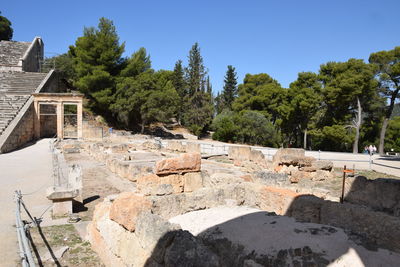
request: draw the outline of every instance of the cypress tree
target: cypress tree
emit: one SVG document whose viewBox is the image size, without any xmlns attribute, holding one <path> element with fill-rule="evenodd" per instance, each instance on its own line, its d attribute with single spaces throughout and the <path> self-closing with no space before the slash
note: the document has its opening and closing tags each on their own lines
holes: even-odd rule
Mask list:
<svg viewBox="0 0 400 267">
<path fill-rule="evenodd" d="M 222 94 L 223 108 L 232 109 L 232 104 L 234 100 L 237 96 L 238 94 L 237 79 L 237 75 L 235 69 L 232 65 L 228 65 L 228 68 L 225 77 L 224 81 L 224 85 Z"/>
</svg>

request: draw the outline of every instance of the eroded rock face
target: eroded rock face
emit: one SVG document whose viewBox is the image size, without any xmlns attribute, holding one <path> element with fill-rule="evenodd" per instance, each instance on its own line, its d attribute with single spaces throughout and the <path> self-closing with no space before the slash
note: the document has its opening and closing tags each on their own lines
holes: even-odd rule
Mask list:
<svg viewBox="0 0 400 267">
<path fill-rule="evenodd" d="M 131 192 L 124 192 L 119 195 L 113 202 L 110 209 L 110 219 L 116 222 L 121 225 L 126 229 L 130 231 L 135 231 L 136 224 L 138 215 L 141 211 L 150 209 L 151 204 L 145 197 Z"/>
<path fill-rule="evenodd" d="M 175 158 L 170 158 L 162 160 L 156 163 L 155 169 L 154 173 L 158 175 L 173 174 L 180 174 L 190 172 L 199 172 L 201 167 L 201 155 L 198 153 L 187 153 Z"/>
</svg>

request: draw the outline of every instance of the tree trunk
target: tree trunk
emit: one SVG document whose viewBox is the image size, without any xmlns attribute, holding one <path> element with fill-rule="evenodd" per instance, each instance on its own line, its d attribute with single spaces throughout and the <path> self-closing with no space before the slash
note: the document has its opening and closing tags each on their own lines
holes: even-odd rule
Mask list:
<svg viewBox="0 0 400 267">
<path fill-rule="evenodd" d="M 380 136 L 379 146 L 378 151 L 379 149 L 379 154 L 382 155 L 384 154 L 384 142 L 386 131 L 388 124 L 390 118 L 392 114 L 397 96 L 398 95 L 400 90 L 400 86 L 395 82 L 396 89 L 392 93 L 390 101 L 390 104 L 386 112 L 384 120 L 382 126 Z"/>
<path fill-rule="evenodd" d="M 143 122 L 141 126 L 141 134 L 143 134 L 145 129 L 145 123 Z"/>
<path fill-rule="evenodd" d="M 362 114 L 362 110 L 359 98 L 357 96 L 357 106 L 358 106 L 356 118 L 355 125 L 356 132 L 355 139 L 353 145 L 353 153 L 356 154 L 358 153 L 359 134 L 362 122 L 362 117 L 361 119 Z"/>
<path fill-rule="evenodd" d="M 307 127 L 304 132 L 304 136 L 303 147 L 305 151 L 307 148 Z"/>
<path fill-rule="evenodd" d="M 386 131 L 388 124 L 389 118 L 385 117 L 383 122 L 380 134 L 379 149 L 379 154 L 382 155 L 384 154 L 384 142 Z"/>
</svg>

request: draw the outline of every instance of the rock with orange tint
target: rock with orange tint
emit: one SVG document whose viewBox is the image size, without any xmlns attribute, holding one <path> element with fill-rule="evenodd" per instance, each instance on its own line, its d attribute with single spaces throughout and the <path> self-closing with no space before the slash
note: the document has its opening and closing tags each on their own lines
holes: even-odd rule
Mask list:
<svg viewBox="0 0 400 267">
<path fill-rule="evenodd" d="M 113 202 L 110 209 L 110 219 L 116 222 L 122 226 L 126 229 L 132 232 L 135 231 L 135 227 L 137 218 L 140 212 L 150 209 L 151 205 L 150 201 L 145 198 L 144 196 L 140 195 L 130 192 L 124 192 L 119 195 Z"/>
<path fill-rule="evenodd" d="M 249 182 L 254 182 L 254 180 L 251 175 L 247 174 L 245 175 L 240 176 L 240 179 L 241 177 L 244 181 Z"/>
<path fill-rule="evenodd" d="M 176 158 L 170 158 L 162 160 L 156 163 L 155 170 L 155 174 L 159 175 L 172 174 L 180 174 L 190 172 L 199 172 L 201 168 L 201 155 L 198 153 L 186 153 Z"/>
</svg>

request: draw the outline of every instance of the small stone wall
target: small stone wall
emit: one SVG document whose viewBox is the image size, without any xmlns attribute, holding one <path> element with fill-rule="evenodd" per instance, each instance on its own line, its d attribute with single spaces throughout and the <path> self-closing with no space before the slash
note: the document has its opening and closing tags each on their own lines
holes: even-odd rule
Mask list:
<svg viewBox="0 0 400 267">
<path fill-rule="evenodd" d="M 35 38 L 32 43 L 29 50 L 27 50 L 22 63 L 22 71 L 31 72 L 39 72 L 40 70 L 40 61 L 43 60 L 44 50 L 44 46 L 43 42 L 41 38 L 35 37 Z"/>
<path fill-rule="evenodd" d="M 166 263 L 172 260 L 167 252 L 175 246 L 180 246 L 175 261 L 192 250 L 194 252 L 184 259 L 189 262 L 200 262 L 209 266 L 218 266 L 223 259 L 208 249 L 201 241 L 186 232 L 181 230 L 179 226 L 168 223 L 168 219 L 191 211 L 206 209 L 228 204 L 253 207 L 280 215 L 287 215 L 301 221 L 336 226 L 376 242 L 379 247 L 386 248 L 396 252 L 400 252 L 400 220 L 395 217 L 363 208 L 357 205 L 336 203 L 322 200 L 312 196 L 299 195 L 292 191 L 245 182 L 237 184 L 222 185 L 211 188 L 203 188 L 190 193 L 173 194 L 162 196 L 145 196 L 132 193 L 122 193 L 114 198 L 107 199 L 96 207 L 93 222 L 88 225 L 89 241 L 107 266 L 146 266 L 151 263 L 160 266 L 170 266 Z M 200 251 L 204 251 L 204 259 L 200 259 L 195 256 Z M 191 240 L 192 247 L 185 247 L 187 239 Z M 182 239 L 180 235 L 189 235 Z"/>
<path fill-rule="evenodd" d="M 345 201 L 354 204 L 367 206 L 376 211 L 382 211 L 394 216 L 400 217 L 400 180 L 392 179 L 381 178 L 374 180 L 369 180 L 361 176 L 353 178 L 347 178 L 346 183 L 347 190 L 345 198 Z"/>
<path fill-rule="evenodd" d="M 17 124 L 13 130 L 13 131 L 9 136 L 5 136 L 7 131 L 3 132 L 2 138 L 6 138 L 2 144 L 0 142 L 0 152 L 5 153 L 11 151 L 20 147 L 28 142 L 32 141 L 34 138 L 34 108 L 31 102 L 30 106 L 28 101 L 29 108 L 24 113 L 20 112 L 16 117 L 12 123 L 16 120 L 18 120 Z"/>
</svg>

